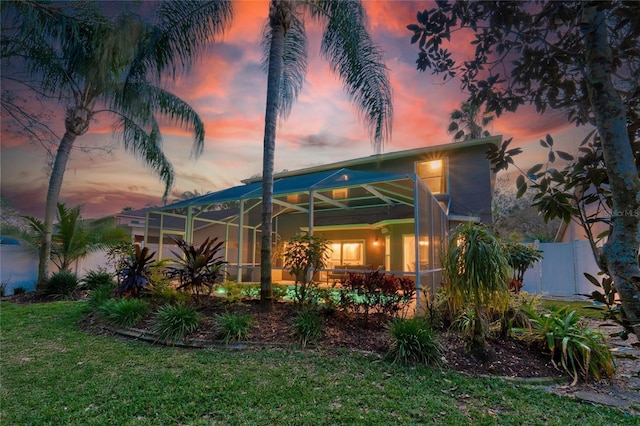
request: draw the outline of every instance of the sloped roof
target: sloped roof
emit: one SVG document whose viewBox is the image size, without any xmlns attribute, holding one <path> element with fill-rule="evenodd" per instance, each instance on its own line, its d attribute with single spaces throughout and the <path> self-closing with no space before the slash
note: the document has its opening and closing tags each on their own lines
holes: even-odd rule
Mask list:
<svg viewBox="0 0 640 426">
<path fill-rule="evenodd" d="M 413 175 L 405 174 L 396 174 L 376 172 L 357 171 L 344 168 L 336 170 L 330 170 L 296 176 L 281 178 L 274 181 L 274 197 L 307 192 L 313 190 L 326 190 L 382 184 L 386 184 L 399 181 L 412 182 Z M 154 210 L 158 211 L 172 210 L 241 200 L 258 199 L 262 198 L 262 182 L 256 182 L 248 184 L 236 186 L 212 193 L 171 204 Z"/>
</svg>

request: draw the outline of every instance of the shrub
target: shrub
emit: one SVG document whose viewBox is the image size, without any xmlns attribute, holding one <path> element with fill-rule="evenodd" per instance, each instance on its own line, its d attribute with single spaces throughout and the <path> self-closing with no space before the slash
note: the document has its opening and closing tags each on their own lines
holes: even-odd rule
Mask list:
<svg viewBox="0 0 640 426">
<path fill-rule="evenodd" d="M 541 312 L 541 296 L 522 291 L 520 292 L 510 294 L 509 307 L 501 319 L 501 331 L 503 335 L 507 335 L 513 328 L 528 328 L 530 325 L 528 311 Z"/>
<path fill-rule="evenodd" d="M 545 346 L 551 353 L 552 361 L 555 366 L 558 361 L 563 369 L 573 376 L 573 384 L 577 383 L 580 374 L 587 380 L 590 375 L 599 380 L 602 376 L 611 377 L 615 371 L 615 363 L 602 333 L 596 331 L 592 328 L 581 323 L 576 311 L 569 312 L 566 306 L 549 313 L 540 314 L 530 309 L 525 309 L 530 318 L 531 327 L 513 330 L 522 333 L 527 333 L 537 341 Z"/>
<path fill-rule="evenodd" d="M 115 281 L 113 275 L 104 268 L 101 267 L 96 270 L 89 271 L 81 280 L 82 287 L 88 290 L 94 290 L 101 286 L 106 285 L 115 286 Z"/>
<path fill-rule="evenodd" d="M 101 315 L 110 322 L 118 326 L 125 328 L 131 327 L 140 321 L 150 311 L 150 307 L 149 303 L 141 299 L 125 298 L 119 299 L 111 299 L 106 301 L 98 308 Z"/>
<path fill-rule="evenodd" d="M 118 292 L 121 294 L 139 295 L 140 291 L 150 284 L 149 267 L 155 252 L 149 253 L 148 246 L 141 249 L 139 245 L 134 245 L 134 251 L 127 257 L 122 259 L 120 264 L 122 268 L 118 270 L 119 283 Z"/>
<path fill-rule="evenodd" d="M 289 289 L 287 285 L 277 284 L 273 284 L 272 287 L 272 297 L 274 302 L 282 300 L 288 295 Z M 257 286 L 259 290 L 259 285 L 257 285 Z M 259 297 L 259 292 L 258 295 Z"/>
<path fill-rule="evenodd" d="M 233 341 L 237 341 L 247 339 L 252 320 L 251 316 L 247 314 L 233 313 L 225 313 L 216 315 L 216 322 L 221 331 L 222 338 L 226 345 Z"/>
<path fill-rule="evenodd" d="M 238 283 L 234 281 L 226 281 L 221 287 L 224 292 L 225 296 L 225 302 L 232 304 L 241 304 L 244 296 L 244 289 L 243 285 Z"/>
<path fill-rule="evenodd" d="M 45 291 L 47 294 L 62 297 L 69 297 L 78 289 L 78 279 L 76 275 L 68 271 L 61 271 L 52 275 L 46 284 Z"/>
<path fill-rule="evenodd" d="M 200 313 L 191 306 L 164 304 L 155 315 L 155 323 L 153 329 L 159 339 L 163 339 L 167 341 L 174 342 L 182 340 L 190 333 L 196 330 L 199 326 L 202 318 Z"/>
<path fill-rule="evenodd" d="M 386 327 L 387 332 L 392 340 L 389 350 L 385 357 L 393 363 L 414 364 L 422 364 L 434 366 L 438 366 L 444 363 L 443 349 L 437 340 L 436 336 L 427 320 L 420 317 L 415 317 L 406 319 L 397 318 L 388 323 Z"/>
<path fill-rule="evenodd" d="M 368 323 L 369 312 L 374 311 L 388 317 L 394 316 L 410 303 L 415 294 L 415 283 L 409 278 L 399 278 L 377 271 L 363 273 L 348 273 L 347 278 L 339 284 L 343 289 L 340 293 L 340 303 L 341 307 L 363 317 L 364 323 Z"/>
<path fill-rule="evenodd" d="M 290 239 L 287 244 L 284 251 L 284 267 L 288 269 L 290 273 L 295 276 L 295 301 L 301 304 L 309 301 L 309 297 L 312 289 L 312 283 L 309 278 L 314 272 L 324 268 L 329 259 L 329 245 L 327 240 L 322 237 L 310 235 L 297 235 Z"/>
<path fill-rule="evenodd" d="M 302 309 L 292 321 L 292 327 L 299 340 L 302 348 L 304 349 L 308 343 L 316 340 L 320 338 L 322 334 L 322 319 L 313 309 Z"/>
<path fill-rule="evenodd" d="M 110 284 L 102 284 L 93 290 L 88 300 L 89 306 L 93 309 L 98 309 L 102 305 L 108 300 L 112 298 L 114 294 L 114 287 Z"/>
<path fill-rule="evenodd" d="M 25 288 L 21 286 L 18 286 L 13 288 L 13 295 L 19 295 L 27 293 Z"/>
<path fill-rule="evenodd" d="M 171 252 L 178 258 L 174 261 L 174 265 L 169 267 L 167 273 L 170 278 L 178 278 L 179 282 L 177 289 L 191 292 L 197 297 L 204 293 L 206 288 L 209 295 L 213 290 L 214 285 L 221 282 L 225 276 L 224 267 L 227 263 L 223 259 L 221 252 L 224 242 L 220 241 L 216 238 L 211 239 L 207 238 L 200 246 L 196 246 L 186 243 L 185 241 L 173 238 L 180 249 L 180 252 Z"/>
</svg>

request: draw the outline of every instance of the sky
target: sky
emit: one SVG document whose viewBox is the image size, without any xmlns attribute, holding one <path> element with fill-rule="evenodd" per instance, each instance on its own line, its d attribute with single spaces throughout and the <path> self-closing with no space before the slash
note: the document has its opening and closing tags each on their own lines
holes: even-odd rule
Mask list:
<svg viewBox="0 0 640 426">
<path fill-rule="evenodd" d="M 195 63 L 188 74 L 179 76 L 168 89 L 189 103 L 205 122 L 205 150 L 198 159 L 191 156 L 193 136 L 185 131 L 167 126 L 162 128 L 165 153 L 175 168 L 175 182 L 168 200 L 173 201 L 186 191 L 206 193 L 241 184 L 241 180 L 261 173 L 266 95 L 266 74 L 262 69 L 261 33 L 268 11 L 268 1 L 238 1 L 235 6 L 235 17 L 231 27 L 206 56 Z M 384 51 L 393 92 L 394 117 L 392 138 L 383 147 L 383 153 L 449 143 L 453 138 L 446 132 L 450 113 L 467 99 L 457 80 L 442 84 L 441 77 L 417 71 L 415 64 L 418 48 L 410 44 L 411 32 L 406 29 L 407 24 L 414 23 L 417 11 L 432 7 L 428 1 L 364 1 L 372 38 Z M 309 64 L 306 82 L 289 118 L 278 123 L 276 140 L 275 171 L 291 170 L 367 156 L 375 154 L 366 129 L 338 79 L 320 56 L 320 27 L 307 19 Z M 70 206 L 82 204 L 85 218 L 101 217 L 117 213 L 127 206 L 136 209 L 151 205 L 162 205 L 163 184 L 144 164 L 118 145 L 112 131 L 112 122 L 107 115 L 97 115 L 88 133 L 78 138 L 64 177 L 60 200 Z M 46 150 L 38 144 L 24 139 L 9 131 L 8 123 L 3 118 L 0 153 L 1 171 L 0 192 L 22 213 L 42 218 L 48 182 L 48 163 Z M 588 131 L 568 123 L 559 111 L 539 116 L 531 106 L 497 118 L 488 128 L 492 135 L 515 138 L 510 147 L 523 147 L 524 153 L 515 159 L 524 168 L 544 160 L 546 153 L 537 142 L 551 133 L 560 149 L 573 153 Z M 63 116 L 54 109 L 50 124 L 61 136 L 63 132 Z M 461 41 L 450 47 L 454 50 L 467 48 Z M 94 147 L 109 147 L 100 151 Z"/>
</svg>

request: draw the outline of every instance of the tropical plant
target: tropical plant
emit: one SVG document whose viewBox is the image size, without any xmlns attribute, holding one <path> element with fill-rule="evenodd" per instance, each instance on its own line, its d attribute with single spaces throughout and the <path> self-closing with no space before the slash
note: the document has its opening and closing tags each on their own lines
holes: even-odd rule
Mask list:
<svg viewBox="0 0 640 426">
<path fill-rule="evenodd" d="M 149 253 L 149 247 L 141 248 L 136 244 L 132 253 L 123 259 L 123 267 L 117 273 L 119 285 L 118 286 L 118 294 L 137 296 L 141 290 L 148 286 L 150 282 L 149 272 L 150 264 L 156 252 Z"/>
<path fill-rule="evenodd" d="M 507 261 L 512 271 L 512 283 L 510 283 L 510 287 L 519 291 L 522 286 L 524 275 L 526 271 L 533 266 L 533 264 L 541 260 L 543 251 L 534 247 L 525 245 L 511 241 L 503 243 L 503 247 Z"/>
<path fill-rule="evenodd" d="M 89 306 L 94 310 L 99 310 L 99 307 L 114 296 L 115 292 L 114 286 L 110 284 L 101 284 L 94 288 L 89 297 L 88 302 Z"/>
<path fill-rule="evenodd" d="M 452 4 L 448 2 L 437 2 L 436 7 L 416 14 L 418 23 L 407 25 L 413 35 L 411 42 L 419 45 L 418 69 L 442 73 L 446 79 L 459 77 L 463 90 L 470 94 L 469 102 L 486 105 L 486 110 L 500 116 L 503 111 L 516 111 L 519 106 L 530 103 L 542 114 L 549 108 L 567 113 L 568 121 L 579 125 L 588 124 L 596 127 L 597 135 L 591 145 L 587 146 L 588 136 L 579 147 L 579 159 L 553 148 L 553 139 L 549 134 L 540 144 L 549 149 L 548 158 L 552 164 L 557 157 L 570 162 L 567 170 L 559 171 L 557 167 L 538 164 L 522 174 L 517 183 L 519 193 L 526 191 L 528 178 L 536 181 L 540 192 L 538 209 L 549 219 L 559 217 L 566 221 L 576 219 L 587 231 L 599 218 L 589 218 L 580 204 L 606 206 L 611 229 L 601 254 L 597 243 L 598 235 L 590 237 L 596 261 L 612 280 L 611 289 L 617 291 L 621 303 L 622 323 L 630 331 L 640 336 L 640 287 L 637 282 L 640 275 L 638 230 L 640 225 L 640 177 L 638 171 L 640 163 L 640 99 L 637 95 L 640 85 L 637 75 L 640 59 L 636 47 L 640 32 L 635 18 L 640 12 L 640 3 L 623 1 L 599 2 L 569 1 L 565 2 L 543 1 L 533 6 L 526 2 L 477 2 L 457 1 Z M 445 41 L 457 44 L 451 35 L 473 33 L 474 57 L 469 61 L 465 52 L 461 62 L 444 46 Z M 509 149 L 510 138 L 487 153 L 495 170 L 507 169 L 520 148 Z M 550 41 L 550 32 L 557 36 Z"/>
<path fill-rule="evenodd" d="M 116 285 L 114 278 L 114 276 L 110 273 L 103 267 L 99 267 L 98 269 L 87 272 L 84 277 L 80 280 L 83 288 L 90 290 L 94 290 L 99 287 L 104 286 L 108 286 L 115 287 Z"/>
<path fill-rule="evenodd" d="M 486 113 L 480 114 L 480 106 L 465 102 L 461 104 L 461 108 L 453 111 L 450 116 L 450 123 L 447 132 L 453 135 L 453 141 L 462 141 L 490 137 L 490 132 L 484 129 L 495 117 Z"/>
<path fill-rule="evenodd" d="M 233 341 L 238 341 L 246 339 L 249 335 L 249 332 L 252 321 L 252 315 L 240 313 L 222 313 L 215 316 L 217 325 L 220 328 L 222 339 L 226 345 Z"/>
<path fill-rule="evenodd" d="M 119 299 L 110 299 L 103 302 L 102 304 L 98 306 L 98 312 L 107 320 L 115 325 L 125 328 L 129 328 L 136 324 L 146 315 L 150 312 L 150 306 L 148 302 L 142 299 L 126 298 L 121 298 Z"/>
<path fill-rule="evenodd" d="M 70 270 L 72 264 L 90 253 L 116 246 L 130 239 L 125 230 L 116 226 L 113 218 L 89 221 L 83 221 L 81 214 L 82 206 L 67 208 L 64 203 L 57 203 L 57 223 L 52 237 L 51 260 L 61 271 Z M 37 218 L 28 215 L 23 217 L 29 231 L 22 234 L 21 239 L 30 245 L 40 249 L 44 238 L 44 223 Z"/>
<path fill-rule="evenodd" d="M 183 305 L 179 305 L 165 304 L 156 312 L 153 329 L 159 339 L 171 342 L 183 341 L 187 335 L 195 331 L 199 326 L 203 316 L 191 306 Z"/>
<path fill-rule="evenodd" d="M 307 308 L 299 311 L 297 315 L 293 319 L 291 325 L 295 333 L 299 340 L 302 349 L 304 349 L 308 343 L 315 341 L 322 336 L 322 319 L 315 310 Z"/>
<path fill-rule="evenodd" d="M 268 19 L 264 34 L 264 65 L 267 70 L 267 85 L 262 182 L 262 192 L 261 301 L 263 306 L 270 307 L 272 302 L 271 269 L 274 158 L 277 117 L 286 118 L 291 110 L 293 102 L 301 90 L 307 67 L 307 53 L 304 14 L 309 13 L 312 18 L 323 25 L 321 53 L 329 62 L 331 70 L 339 76 L 347 92 L 362 115 L 368 127 L 375 150 L 379 151 L 384 141 L 390 137 L 392 118 L 391 90 L 381 50 L 371 39 L 365 27 L 365 13 L 360 1 L 322 1 L 316 0 L 301 2 L 290 0 L 271 0 Z"/>
<path fill-rule="evenodd" d="M 327 240 L 320 236 L 302 235 L 296 235 L 289 240 L 284 250 L 284 267 L 289 269 L 290 273 L 295 276 L 295 299 L 300 304 L 308 302 L 310 292 L 309 286 L 312 282 L 312 277 L 315 272 L 325 267 L 329 259 L 329 246 Z"/>
<path fill-rule="evenodd" d="M 165 183 L 165 198 L 173 182 L 173 168 L 161 149 L 160 117 L 194 131 L 195 137 L 193 153 L 199 156 L 204 143 L 204 127 L 202 121 L 189 105 L 164 89 L 164 84 L 153 84 L 168 74 L 174 77 L 179 67 L 185 68 L 201 47 L 220 33 L 233 14 L 229 2 L 162 2 L 154 9 L 156 20 L 152 23 L 143 20 L 144 14 L 133 13 L 129 8 L 141 6 L 134 2 L 120 8 L 121 12 L 115 19 L 101 11 L 101 3 L 84 1 L 55 4 L 16 1 L 3 3 L 3 15 L 13 18 L 12 31 L 2 31 L 2 58 L 8 64 L 15 61 L 16 68 L 26 69 L 31 78 L 15 79 L 24 82 L 39 95 L 55 98 L 63 102 L 67 113 L 64 118 L 65 132 L 59 144 L 49 182 L 44 217 L 38 276 L 39 282 L 47 279 L 55 208 L 59 198 L 65 169 L 76 139 L 87 133 L 92 121 L 99 112 L 107 112 L 116 118 L 117 135 L 121 137 L 125 148 L 141 158 Z"/>
<path fill-rule="evenodd" d="M 67 270 L 63 270 L 53 274 L 49 279 L 44 290 L 48 294 L 60 297 L 70 297 L 77 291 L 79 282 L 78 277 L 73 273 Z"/>
<path fill-rule="evenodd" d="M 395 318 L 386 325 L 386 331 L 391 340 L 391 344 L 385 357 L 393 363 L 414 364 L 437 366 L 443 365 L 446 361 L 444 357 L 443 349 L 438 340 L 429 323 L 425 318 L 419 317 L 411 318 Z"/>
<path fill-rule="evenodd" d="M 182 253 L 172 252 L 177 258 L 173 263 L 175 265 L 167 267 L 167 277 L 176 278 L 180 281 L 177 289 L 191 292 L 198 297 L 202 294 L 204 289 L 207 288 L 209 295 L 213 289 L 214 285 L 221 282 L 224 278 L 226 274 L 224 268 L 226 264 L 220 252 L 224 243 L 216 238 L 211 239 L 207 238 L 201 245 L 197 247 L 182 240 L 172 238 L 180 249 Z"/>
<path fill-rule="evenodd" d="M 540 314 L 533 310 L 525 309 L 530 318 L 531 327 L 513 330 L 519 333 L 531 333 L 537 341 L 544 345 L 551 353 L 551 359 L 555 366 L 558 361 L 563 369 L 574 377 L 572 385 L 576 384 L 580 374 L 587 380 L 591 376 L 596 379 L 603 377 L 612 377 L 615 372 L 615 363 L 608 346 L 603 335 L 591 327 L 582 323 L 579 315 L 574 311 L 568 311 L 568 307 L 564 306 L 552 312 Z"/>
<path fill-rule="evenodd" d="M 469 222 L 459 225 L 451 232 L 448 240 L 448 244 L 442 256 L 443 273 L 445 289 L 449 303 L 453 312 L 458 312 L 469 302 L 473 307 L 473 326 L 470 347 L 473 352 L 480 356 L 492 357 L 491 353 L 486 342 L 486 336 L 488 332 L 486 314 L 487 307 L 503 311 L 508 307 L 509 293 L 507 286 L 508 264 L 499 242 L 485 226 Z"/>
<path fill-rule="evenodd" d="M 339 303 L 342 308 L 352 312 L 357 316 L 362 316 L 365 327 L 368 323 L 370 311 L 380 314 L 382 320 L 396 315 L 409 305 L 415 295 L 415 283 L 411 279 L 403 277 L 397 277 L 377 271 L 362 273 L 348 273 L 347 278 L 338 284 L 341 290 Z"/>
</svg>

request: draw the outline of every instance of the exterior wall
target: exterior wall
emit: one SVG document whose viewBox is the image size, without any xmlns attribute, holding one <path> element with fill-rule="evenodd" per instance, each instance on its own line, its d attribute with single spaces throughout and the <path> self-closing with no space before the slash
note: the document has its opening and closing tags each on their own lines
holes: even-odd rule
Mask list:
<svg viewBox="0 0 640 426">
<path fill-rule="evenodd" d="M 493 222 L 491 204 L 493 189 L 493 177 L 490 162 L 484 157 L 489 145 L 472 146 L 435 153 L 431 153 L 418 156 L 395 159 L 351 167 L 355 170 L 361 170 L 394 173 L 415 173 L 415 163 L 441 158 L 447 158 L 449 194 L 452 200 L 450 214 L 466 216 L 479 216 L 484 224 Z"/>
</svg>

